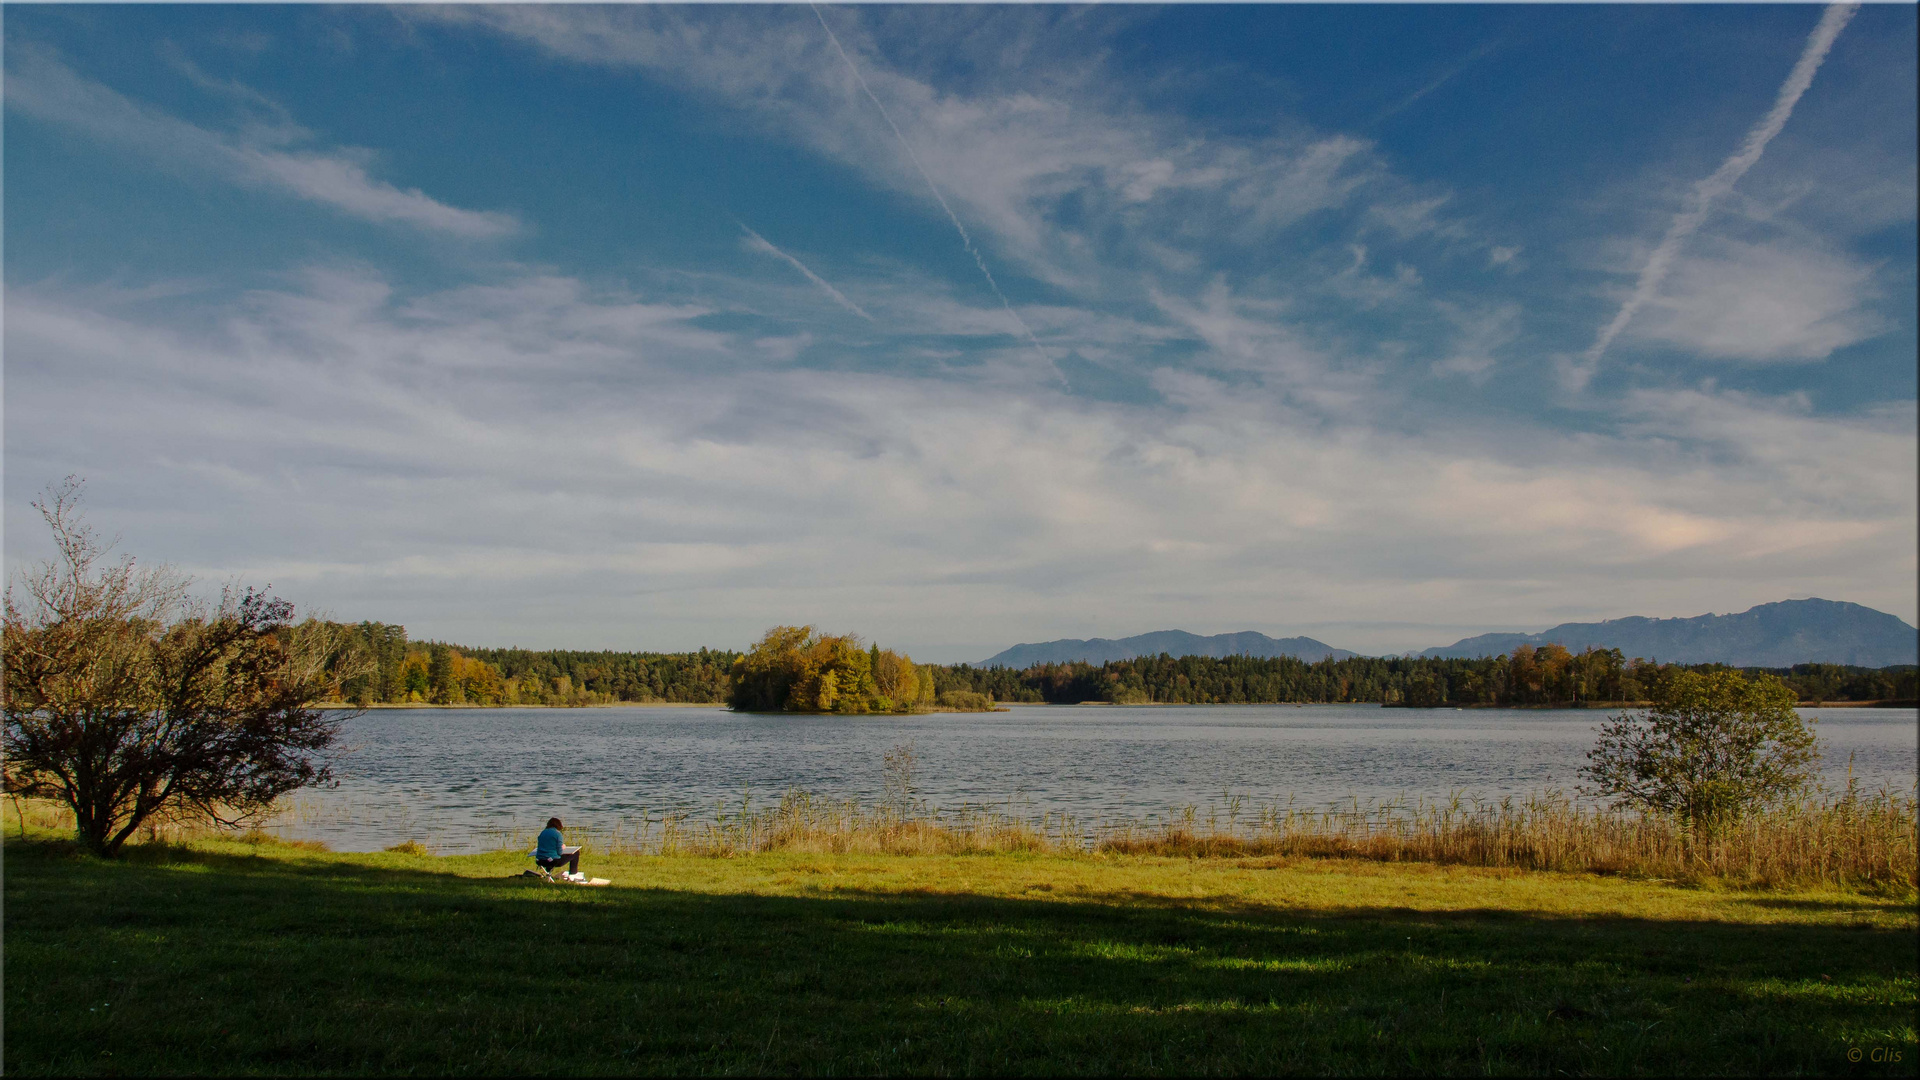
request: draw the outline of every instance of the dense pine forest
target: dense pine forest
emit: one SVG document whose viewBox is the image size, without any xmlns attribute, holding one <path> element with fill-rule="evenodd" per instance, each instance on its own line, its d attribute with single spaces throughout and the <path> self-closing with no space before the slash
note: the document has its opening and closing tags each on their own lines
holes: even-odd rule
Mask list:
<svg viewBox="0 0 1920 1080">
<path fill-rule="evenodd" d="M 1357 702 L 1418 707 L 1583 705 L 1646 700 L 1678 666 L 1625 657 L 1617 650 L 1588 650 L 1577 655 L 1553 644 L 1485 659 L 1356 658 L 1310 662 L 1289 658 L 1151 657 L 1105 663 L 1044 664 L 1022 669 L 931 665 L 936 695 L 968 692 L 1007 702 L 1168 704 Z M 728 699 L 730 672 L 739 651 L 707 649 L 681 653 L 473 648 L 441 642 L 411 642 L 400 625 L 366 622 L 352 628 L 353 642 L 370 659 L 370 673 L 341 684 L 341 700 L 356 704 L 421 703 L 451 705 L 587 705 L 632 702 L 722 703 Z M 1805 664 L 1786 669 L 1742 669 L 1782 676 L 1805 702 L 1910 701 L 1919 696 L 1920 669 L 1910 666 L 1876 669 L 1829 664 Z M 1687 665 L 1686 670 L 1711 670 L 1719 665 Z"/>
<path fill-rule="evenodd" d="M 1318 703 L 1367 702 L 1418 707 L 1583 705 L 1647 700 L 1673 671 L 1709 671 L 1722 665 L 1673 665 L 1623 657 L 1618 650 L 1590 650 L 1574 655 L 1558 645 L 1537 649 L 1525 645 L 1508 655 L 1483 659 L 1363 658 L 1309 662 L 1291 658 L 1152 657 L 1104 663 L 1044 664 L 1021 670 L 960 665 L 934 669 L 938 691 L 972 690 L 1012 702 L 1215 703 Z M 1916 697 L 1916 667 L 1874 669 L 1810 663 L 1787 669 L 1743 669 L 1749 674 L 1764 672 L 1782 677 L 1808 702 L 1910 700 Z"/>
</svg>

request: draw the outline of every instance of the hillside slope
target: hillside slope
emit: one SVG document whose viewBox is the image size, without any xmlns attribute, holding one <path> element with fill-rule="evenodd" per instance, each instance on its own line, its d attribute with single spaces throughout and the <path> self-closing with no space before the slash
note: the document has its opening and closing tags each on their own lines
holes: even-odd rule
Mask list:
<svg viewBox="0 0 1920 1080">
<path fill-rule="evenodd" d="M 1920 662 L 1920 630 L 1889 614 L 1862 605 L 1814 598 L 1764 604 L 1736 614 L 1659 619 L 1636 616 L 1593 623 L 1566 623 L 1536 634 L 1488 633 L 1422 652 L 1421 656 L 1470 658 L 1508 653 L 1520 645 L 1556 643 L 1576 652 L 1586 647 L 1617 648 L 1626 655 L 1676 662 L 1778 667 L 1817 662 L 1879 667 Z"/>
<path fill-rule="evenodd" d="M 1202 636 L 1179 630 L 1165 630 L 1119 639 L 1062 639 L 1046 642 L 1015 645 L 980 663 L 981 668 L 998 666 L 1021 669 L 1037 664 L 1081 661 L 1097 664 L 1165 653 L 1174 657 L 1191 656 L 1222 657 L 1239 655 L 1264 658 L 1287 656 L 1314 662 L 1325 658 L 1344 659 L 1357 655 L 1308 637 L 1274 638 L 1252 631 Z"/>
</svg>

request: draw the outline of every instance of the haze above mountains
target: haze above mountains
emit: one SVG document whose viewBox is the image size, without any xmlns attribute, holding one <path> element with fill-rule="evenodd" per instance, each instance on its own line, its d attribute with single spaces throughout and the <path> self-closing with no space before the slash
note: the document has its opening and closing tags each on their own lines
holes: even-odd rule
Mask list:
<svg viewBox="0 0 1920 1080">
<path fill-rule="evenodd" d="M 1776 667 L 1818 662 L 1877 667 L 1920 662 L 1920 631 L 1897 617 L 1859 604 L 1813 598 L 1764 604 L 1736 614 L 1672 618 L 1629 617 L 1593 623 L 1565 623 L 1537 633 L 1492 633 L 1471 637 L 1412 655 L 1443 658 L 1495 656 L 1526 644 L 1537 647 L 1554 642 L 1576 652 L 1588 647 L 1617 648 L 1627 656 L 1674 662 Z M 1082 661 L 1096 664 L 1142 656 L 1291 657 L 1310 661 L 1359 655 L 1308 637 L 1273 638 L 1253 631 L 1202 636 L 1175 629 L 1116 639 L 1069 639 L 1014 645 L 978 665 L 1023 668 L 1034 664 Z"/>
</svg>

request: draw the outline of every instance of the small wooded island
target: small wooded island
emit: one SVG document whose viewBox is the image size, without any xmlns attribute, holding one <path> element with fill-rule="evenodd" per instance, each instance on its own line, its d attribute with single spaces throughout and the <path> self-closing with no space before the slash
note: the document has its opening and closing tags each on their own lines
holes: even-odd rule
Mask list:
<svg viewBox="0 0 1920 1080">
<path fill-rule="evenodd" d="M 731 666 L 727 704 L 738 711 L 857 714 L 911 713 L 935 711 L 993 711 L 993 699 L 976 692 L 951 690 L 937 696 L 932 665 L 916 665 L 911 658 L 874 644 L 864 650 L 857 635 L 818 634 L 812 626 L 776 626 Z"/>
</svg>

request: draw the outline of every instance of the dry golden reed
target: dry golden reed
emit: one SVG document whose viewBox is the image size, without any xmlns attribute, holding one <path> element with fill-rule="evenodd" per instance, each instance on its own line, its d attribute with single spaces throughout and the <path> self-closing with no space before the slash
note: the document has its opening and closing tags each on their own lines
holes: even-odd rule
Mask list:
<svg viewBox="0 0 1920 1080">
<path fill-rule="evenodd" d="M 1034 820 L 992 808 L 967 807 L 956 811 L 931 811 L 919 802 L 864 804 L 857 799 L 828 799 L 795 789 L 785 793 L 775 804 L 756 809 L 746 794 L 736 808 L 716 807 L 711 817 L 697 818 L 689 811 L 644 814 L 608 830 L 568 828 L 568 838 L 582 837 L 590 848 L 619 854 L 733 856 L 775 851 L 828 854 L 977 854 L 1062 851 L 1076 846 L 1079 837 L 1071 819 L 1053 815 Z M 521 838 L 514 835 L 503 846 L 516 847 Z"/>
<path fill-rule="evenodd" d="M 602 851 L 637 854 L 734 856 L 773 851 L 844 854 L 975 854 L 1028 852 L 1240 858 L 1270 856 L 1350 858 L 1725 881 L 1745 885 L 1831 884 L 1915 887 L 1917 835 L 1915 797 L 1885 792 L 1787 804 L 1711 828 L 1696 827 L 1673 817 L 1583 805 L 1555 793 L 1496 803 L 1359 803 L 1313 811 L 1228 798 L 1225 810 L 1189 807 L 1154 821 L 1084 826 L 1069 815 L 1022 816 L 1010 808 L 970 807 L 954 812 L 929 811 L 924 805 L 866 807 L 856 800 L 828 800 L 791 790 L 775 804 L 756 810 L 748 798 L 703 820 L 684 813 L 665 814 L 588 837 Z"/>
<path fill-rule="evenodd" d="M 1203 825 L 1191 811 L 1154 826 L 1111 829 L 1097 840 L 1096 849 L 1118 853 L 1232 857 L 1269 856 L 1334 857 L 1617 874 L 1663 878 L 1707 878 L 1752 885 L 1828 884 L 1916 885 L 1916 800 L 1884 793 L 1781 805 L 1737 820 L 1701 827 L 1672 816 L 1585 806 L 1555 794 L 1477 805 L 1392 803 L 1315 811 L 1264 808 L 1245 825 L 1211 815 Z"/>
<path fill-rule="evenodd" d="M 1225 807 L 1190 807 L 1149 820 L 1087 825 L 1067 814 L 1020 814 L 1015 806 L 931 810 L 921 801 L 888 799 L 877 805 L 823 798 L 793 789 L 769 806 L 755 807 L 750 795 L 701 819 L 686 811 L 639 815 L 608 828 L 570 826 L 569 838 L 604 853 L 733 857 L 762 852 L 927 855 L 1014 853 L 1150 855 L 1202 858 L 1295 857 L 1348 858 L 1719 881 L 1754 886 L 1833 884 L 1911 889 L 1919 884 L 1920 820 L 1915 793 L 1848 794 L 1787 804 L 1710 828 L 1694 827 L 1676 817 L 1584 805 L 1556 793 L 1495 803 L 1391 801 L 1309 809 L 1228 798 Z M 260 830 L 238 833 L 191 821 L 166 821 L 141 829 L 146 842 L 174 843 L 209 838 L 270 841 Z M 13 801 L 6 828 L 70 832 L 72 814 L 52 804 Z M 492 838 L 504 850 L 526 850 L 533 837 L 502 833 Z"/>
</svg>

